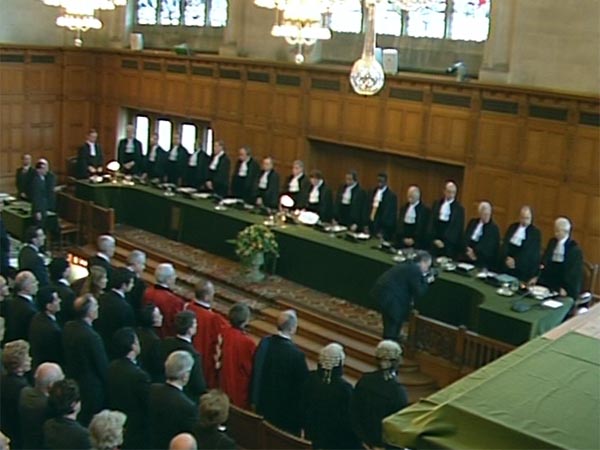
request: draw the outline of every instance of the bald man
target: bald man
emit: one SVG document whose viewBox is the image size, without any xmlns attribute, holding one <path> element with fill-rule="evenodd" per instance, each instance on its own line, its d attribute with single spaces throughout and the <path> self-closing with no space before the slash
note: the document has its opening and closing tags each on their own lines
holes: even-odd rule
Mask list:
<svg viewBox="0 0 600 450">
<path fill-rule="evenodd" d="M 433 256 L 444 256 L 455 258 L 460 254 L 463 235 L 464 222 L 465 218 L 464 208 L 457 199 L 457 184 L 451 180 L 445 183 L 443 198 L 434 202 L 430 221 L 429 232 L 431 244 L 431 251 Z"/>
<path fill-rule="evenodd" d="M 495 269 L 497 262 L 500 237 L 499 229 L 492 218 L 492 205 L 486 201 L 482 201 L 478 207 L 478 217 L 471 219 L 467 225 L 464 238 L 465 245 L 462 260 L 482 268 Z"/>
<path fill-rule="evenodd" d="M 118 144 L 118 162 L 121 164 L 122 170 L 125 174 L 141 174 L 143 167 L 142 142 L 135 138 L 135 129 L 132 124 L 128 124 L 126 128 L 126 137 L 120 140 Z"/>
<path fill-rule="evenodd" d="M 174 437 L 171 441 L 169 445 L 169 450 L 196 450 L 198 449 L 196 440 L 192 434 L 186 433 L 180 433 Z"/>
<path fill-rule="evenodd" d="M 421 202 L 421 194 L 419 186 L 413 185 L 408 188 L 407 195 L 407 201 L 400 210 L 398 221 L 397 243 L 400 248 L 417 248 L 424 249 L 427 245 L 427 229 L 429 221 L 430 209 Z"/>
</svg>

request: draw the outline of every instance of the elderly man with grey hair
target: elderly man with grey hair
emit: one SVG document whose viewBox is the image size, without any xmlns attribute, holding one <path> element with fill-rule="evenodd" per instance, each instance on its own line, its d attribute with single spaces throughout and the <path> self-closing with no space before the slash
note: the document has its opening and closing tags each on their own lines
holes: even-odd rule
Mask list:
<svg viewBox="0 0 600 450">
<path fill-rule="evenodd" d="M 181 433 L 192 432 L 198 413 L 195 403 L 189 399 L 183 391 L 189 380 L 194 363 L 193 357 L 186 351 L 175 351 L 169 355 L 165 362 L 165 370 L 166 382 L 162 384 L 155 384 L 151 386 L 148 400 L 149 422 L 149 428 L 151 432 L 151 448 L 162 449 L 167 449 L 172 438 Z"/>
<path fill-rule="evenodd" d="M 134 285 L 127 295 L 127 299 L 138 319 L 142 306 L 143 296 L 146 289 L 146 284 L 142 278 L 146 265 L 147 258 L 145 252 L 138 250 L 132 250 L 128 256 L 127 263 L 127 269 L 134 273 Z"/>
<path fill-rule="evenodd" d="M 274 425 L 293 434 L 299 435 L 302 428 L 302 411 L 301 406 L 302 390 L 308 375 L 308 369 L 305 356 L 292 340 L 298 328 L 298 320 L 295 310 L 286 310 L 280 313 L 277 322 L 278 333 L 262 339 L 255 354 L 251 392 L 251 402 L 255 407 L 257 412 Z"/>
<path fill-rule="evenodd" d="M 536 282 L 558 292 L 562 296 L 566 296 L 576 299 L 581 292 L 583 272 L 583 255 L 581 250 L 576 241 L 571 238 L 572 226 L 570 220 L 564 217 L 560 217 L 555 220 L 554 229 L 554 237 L 550 239 L 543 254 L 541 262 L 541 270 L 538 281 L 537 278 L 531 280 L 532 284 Z"/>
<path fill-rule="evenodd" d="M 407 191 L 407 202 L 401 207 L 398 220 L 398 227 L 397 242 L 399 247 L 404 248 L 426 248 L 427 244 L 426 240 L 427 238 L 430 210 L 421 200 L 421 192 L 419 187 L 415 185 L 411 185 Z"/>
<path fill-rule="evenodd" d="M 177 278 L 176 270 L 171 263 L 160 263 L 155 270 L 155 285 L 146 289 L 143 296 L 143 305 L 147 305 L 152 304 L 158 307 L 163 317 L 163 321 L 162 325 L 158 331 L 159 336 L 162 338 L 171 337 L 176 335 L 175 316 L 184 309 L 185 303 L 183 299 L 173 292 Z"/>
<path fill-rule="evenodd" d="M 467 225 L 464 237 L 464 254 L 461 259 L 482 268 L 494 269 L 498 262 L 498 255 L 500 240 L 500 234 L 499 229 L 492 217 L 492 205 L 486 201 L 481 201 L 478 207 L 478 217 L 470 220 Z"/>
<path fill-rule="evenodd" d="M 29 271 L 23 271 L 16 275 L 13 289 L 15 293 L 13 297 L 5 301 L 5 307 L 4 316 L 6 320 L 6 329 L 5 342 L 22 339 L 28 341 L 30 324 L 38 309 L 34 300 L 38 290 L 39 284 L 37 279 L 33 273 Z"/>
<path fill-rule="evenodd" d="M 88 267 L 97 266 L 103 267 L 106 271 L 110 283 L 113 267 L 111 262 L 116 249 L 116 241 L 114 237 L 107 234 L 103 234 L 98 237 L 96 242 L 97 252 L 95 256 L 91 257 L 88 263 Z"/>
</svg>

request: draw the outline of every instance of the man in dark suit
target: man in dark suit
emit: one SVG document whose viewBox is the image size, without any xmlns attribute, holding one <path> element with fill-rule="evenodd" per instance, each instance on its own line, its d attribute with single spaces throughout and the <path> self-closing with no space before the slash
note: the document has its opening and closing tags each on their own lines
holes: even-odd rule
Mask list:
<svg viewBox="0 0 600 450">
<path fill-rule="evenodd" d="M 207 391 L 202 362 L 202 355 L 194 348 L 192 340 L 197 332 L 197 322 L 196 315 L 191 311 L 184 310 L 175 316 L 175 322 L 176 336 L 164 339 L 160 344 L 159 350 L 162 357 L 162 361 L 166 361 L 169 355 L 175 351 L 181 350 L 186 351 L 193 357 L 194 365 L 190 374 L 189 380 L 184 390 L 186 394 L 193 402 L 198 402 L 200 396 Z"/>
<path fill-rule="evenodd" d="M 125 268 L 118 268 L 113 271 L 113 275 L 110 281 L 110 289 L 103 293 L 98 299 L 99 311 L 98 317 L 93 326 L 103 339 L 104 345 L 110 360 L 116 357 L 112 342 L 114 333 L 121 328 L 135 326 L 135 316 L 133 310 L 126 297 L 133 287 L 134 281 L 134 274 L 129 270 Z"/>
<path fill-rule="evenodd" d="M 127 425 L 124 435 L 123 449 L 141 449 L 148 448 L 148 397 L 150 386 L 150 376 L 137 365 L 137 358 L 140 353 L 140 342 L 133 328 L 126 327 L 117 331 L 113 337 L 113 347 L 116 359 L 112 361 L 108 368 L 107 387 L 108 408 L 120 411 L 127 415 Z"/>
<path fill-rule="evenodd" d="M 292 169 L 292 173 L 288 178 L 284 190 L 285 194 L 289 196 L 294 200 L 294 209 L 302 209 L 306 207 L 308 197 L 308 193 L 311 187 L 308 178 L 304 172 L 304 163 L 299 160 L 293 161 Z"/>
<path fill-rule="evenodd" d="M 367 197 L 366 205 L 368 225 L 367 230 L 370 234 L 388 241 L 392 239 L 396 231 L 397 210 L 398 206 L 397 195 L 389 189 L 387 173 L 379 173 L 377 179 L 377 186 Z"/>
<path fill-rule="evenodd" d="M 166 172 L 167 182 L 180 186 L 189 157 L 189 152 L 181 143 L 181 137 L 179 133 L 175 133 L 173 139 L 173 145 L 170 151 L 168 152 L 166 160 Z"/>
<path fill-rule="evenodd" d="M 326 184 L 321 171 L 317 170 L 313 170 L 310 174 L 310 188 L 308 194 L 306 205 L 307 210 L 318 214 L 321 222 L 328 222 L 332 220 L 333 214 L 333 202 L 331 189 Z"/>
<path fill-rule="evenodd" d="M 22 166 L 17 169 L 15 177 L 15 183 L 17 190 L 17 194 L 20 200 L 28 200 L 29 196 L 29 188 L 30 182 L 35 170 L 32 165 L 32 158 L 30 154 L 24 154 L 22 157 Z"/>
<path fill-rule="evenodd" d="M 34 316 L 38 311 L 34 301 L 35 296 L 38 291 L 38 282 L 32 272 L 28 271 L 23 271 L 16 275 L 13 289 L 16 294 L 13 298 L 6 300 L 5 311 L 6 329 L 4 342 L 8 342 L 19 339 L 28 340 L 29 334 L 29 327 Z"/>
<path fill-rule="evenodd" d="M 500 238 L 499 228 L 492 218 L 492 205 L 485 201 L 480 203 L 478 207 L 479 217 L 470 220 L 466 228 L 464 239 L 465 244 L 463 260 L 482 268 L 495 269 L 498 257 L 498 253 Z"/>
<path fill-rule="evenodd" d="M 91 129 L 88 133 L 86 142 L 79 148 L 78 153 L 77 168 L 78 178 L 83 179 L 90 177 L 92 175 L 101 174 L 103 170 L 104 160 L 102 149 L 97 142 L 98 133 L 95 129 Z"/>
<path fill-rule="evenodd" d="M 433 282 L 433 277 L 429 275 L 432 259 L 430 254 L 424 251 L 418 251 L 414 260 L 396 265 L 386 271 L 378 278 L 373 287 L 370 294 L 375 303 L 379 306 L 383 321 L 383 338 L 398 341 L 403 323 L 407 321 L 415 299 L 425 294 L 428 287 L 428 282 Z"/>
<path fill-rule="evenodd" d="M 39 312 L 32 318 L 29 329 L 29 340 L 31 347 L 31 353 L 34 368 L 45 362 L 51 362 L 63 365 L 62 330 L 57 321 L 57 314 L 61 308 L 61 301 L 55 288 L 49 286 L 41 289 L 38 293 L 36 298 L 39 310 Z"/>
<path fill-rule="evenodd" d="M 27 244 L 23 246 L 19 254 L 18 259 L 19 271 L 27 270 L 33 273 L 42 287 L 49 285 L 49 274 L 43 258 L 40 253 L 40 249 L 44 246 L 46 238 L 45 234 L 42 228 L 38 226 L 32 226 L 27 228 L 25 235 L 25 240 Z"/>
<path fill-rule="evenodd" d="M 157 133 L 152 133 L 151 138 L 150 147 L 143 161 L 143 173 L 146 178 L 163 180 L 165 173 L 165 168 L 167 156 L 167 152 L 163 148 L 159 146 L 159 137 Z"/>
<path fill-rule="evenodd" d="M 520 211 L 519 221 L 510 225 L 507 230 L 501 245 L 499 262 L 500 266 L 500 270 L 514 276 L 522 281 L 528 281 L 535 276 L 539 270 L 541 251 L 541 234 L 538 228 L 533 225 L 533 216 L 532 209 L 528 206 L 523 206 Z"/>
<path fill-rule="evenodd" d="M 299 435 L 302 428 L 303 421 L 301 403 L 303 388 L 309 374 L 305 356 L 299 348 L 293 343 L 292 338 L 296 332 L 298 324 L 296 313 L 292 310 L 288 310 L 281 313 L 278 319 L 278 334 L 266 337 L 262 339 L 255 354 L 251 391 L 251 402 L 255 407 L 257 412 L 274 425 L 288 432 Z"/>
<path fill-rule="evenodd" d="M 452 258 L 456 258 L 461 250 L 463 232 L 465 215 L 463 207 L 456 198 L 457 192 L 457 186 L 453 181 L 449 181 L 445 184 L 444 197 L 433 204 L 429 228 L 429 238 L 431 245 L 433 256 L 446 256 Z"/>
<path fill-rule="evenodd" d="M 199 190 L 203 188 L 208 178 L 208 167 L 210 163 L 210 157 L 204 150 L 200 144 L 197 149 L 190 155 L 184 172 L 183 181 L 184 186 L 192 187 Z"/>
<path fill-rule="evenodd" d="M 238 161 L 237 161 L 232 175 L 231 184 L 231 195 L 236 198 L 238 198 L 249 204 L 254 204 L 256 197 L 255 189 L 260 170 L 257 162 L 252 158 L 251 149 L 248 147 L 241 147 L 238 152 Z"/>
<path fill-rule="evenodd" d="M 398 221 L 398 226 L 397 243 L 400 248 L 418 248 L 422 249 L 427 247 L 427 236 L 430 210 L 421 201 L 421 194 L 419 186 L 409 186 L 407 194 L 407 202 L 400 210 Z"/>
<path fill-rule="evenodd" d="M 262 162 L 262 170 L 256 181 L 255 191 L 256 201 L 256 206 L 263 207 L 270 209 L 277 209 L 279 206 L 279 196 L 280 182 L 278 173 L 274 169 L 274 162 L 272 157 L 265 157 Z"/>
<path fill-rule="evenodd" d="M 550 239 L 543 254 L 541 262 L 542 266 L 538 281 L 536 277 L 531 282 L 536 282 L 558 292 L 560 296 L 566 296 L 576 299 L 581 292 L 581 288 L 583 275 L 583 255 L 581 250 L 576 241 L 571 238 L 572 224 L 566 217 L 560 217 L 556 219 L 554 227 L 554 237 Z"/>
<path fill-rule="evenodd" d="M 11 247 L 8 232 L 5 225 L 1 215 L 4 207 L 4 202 L 0 199 L 0 275 L 8 278 L 12 270 L 10 266 L 10 249 Z"/>
<path fill-rule="evenodd" d="M 114 237 L 107 234 L 98 236 L 96 244 L 98 250 L 95 256 L 91 257 L 88 262 L 88 267 L 99 266 L 103 267 L 106 271 L 110 283 L 113 269 L 111 262 L 116 249 L 116 241 Z"/>
<path fill-rule="evenodd" d="M 61 307 L 59 312 L 57 315 L 58 322 L 63 326 L 67 321 L 75 319 L 74 309 L 75 293 L 70 284 L 69 279 L 71 271 L 70 265 L 67 259 L 63 257 L 56 257 L 51 262 L 48 267 L 50 277 L 51 285 L 56 290 L 61 301 Z"/>
<path fill-rule="evenodd" d="M 39 160 L 35 167 L 35 171 L 31 179 L 29 192 L 31 204 L 31 212 L 36 225 L 45 228 L 47 215 L 49 208 L 49 197 L 48 188 L 46 180 L 46 176 L 48 171 L 48 166 Z"/>
<path fill-rule="evenodd" d="M 132 308 L 137 322 L 143 303 L 143 296 L 146 289 L 146 283 L 142 278 L 146 265 L 146 254 L 139 250 L 133 250 L 128 256 L 128 263 L 127 268 L 134 276 L 134 283 L 132 288 L 127 295 L 127 300 Z"/>
<path fill-rule="evenodd" d="M 55 363 L 44 363 L 39 366 L 35 372 L 35 385 L 26 387 L 20 392 L 18 412 L 21 428 L 21 435 L 23 439 L 23 449 L 32 450 L 37 450 L 43 448 L 43 427 L 44 423 L 50 416 L 50 412 L 48 406 L 48 401 L 49 391 L 53 384 L 65 378 L 60 366 Z"/>
<path fill-rule="evenodd" d="M 183 391 L 189 380 L 194 364 L 194 359 L 188 351 L 175 351 L 169 355 L 165 363 L 166 382 L 162 384 L 153 384 L 150 389 L 148 403 L 150 438 L 150 448 L 157 449 L 164 449 L 168 448 L 170 440 L 179 433 L 192 432 L 198 416 L 198 409 L 196 404 L 185 395 Z"/>
<path fill-rule="evenodd" d="M 126 174 L 141 174 L 143 166 L 142 142 L 135 138 L 135 129 L 132 124 L 128 124 L 126 128 L 126 137 L 120 140 L 118 144 L 118 162 L 120 163 L 122 170 Z"/>
<path fill-rule="evenodd" d="M 225 151 L 224 141 L 216 141 L 214 144 L 214 151 L 208 170 L 208 178 L 206 182 L 206 189 L 221 197 L 227 197 L 229 190 L 229 183 L 230 161 Z"/>
<path fill-rule="evenodd" d="M 98 316 L 98 304 L 95 298 L 89 293 L 75 300 L 75 312 L 78 316 L 78 319 L 67 323 L 64 328 L 63 335 L 63 343 L 65 362 L 65 371 L 68 376 L 76 380 L 81 388 L 82 398 L 82 408 L 79 420 L 84 425 L 88 425 L 93 416 L 104 407 L 105 399 L 105 389 L 108 361 L 102 338 L 94 330 L 92 325 Z"/>
<path fill-rule="evenodd" d="M 349 228 L 352 231 L 360 230 L 364 228 L 366 220 L 365 211 L 366 194 L 359 184 L 356 171 L 351 171 L 345 174 L 345 184 L 341 186 L 338 190 L 334 207 L 334 221 Z"/>
</svg>

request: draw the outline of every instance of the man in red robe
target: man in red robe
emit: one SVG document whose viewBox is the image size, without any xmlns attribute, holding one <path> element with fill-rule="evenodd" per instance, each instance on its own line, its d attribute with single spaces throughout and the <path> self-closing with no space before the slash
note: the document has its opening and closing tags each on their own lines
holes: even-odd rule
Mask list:
<svg viewBox="0 0 600 450">
<path fill-rule="evenodd" d="M 209 281 L 198 283 L 195 287 L 195 296 L 194 301 L 186 305 L 187 309 L 195 314 L 197 321 L 197 332 L 193 339 L 193 346 L 202 356 L 205 380 L 208 387 L 213 388 L 217 387 L 217 375 L 215 365 L 215 354 L 219 336 L 224 328 L 227 327 L 227 323 L 221 315 L 212 311 L 212 304 L 215 293 L 214 285 Z"/>
<path fill-rule="evenodd" d="M 250 319 L 250 311 L 247 305 L 239 303 L 231 308 L 229 312 L 230 326 L 223 331 L 217 353 L 217 364 L 219 387 L 227 394 L 234 405 L 247 410 L 251 410 L 250 399 L 250 388 L 254 356 L 257 346 L 253 339 L 246 334 L 245 329 Z"/>
<path fill-rule="evenodd" d="M 157 266 L 155 273 L 156 284 L 146 289 L 143 296 L 143 305 L 153 304 L 158 307 L 163 317 L 163 321 L 162 325 L 158 330 L 158 335 L 163 339 L 167 337 L 172 337 L 176 335 L 175 323 L 175 316 L 184 309 L 185 304 L 184 300 L 173 292 L 173 288 L 177 278 L 176 272 L 172 264 L 168 263 L 162 263 Z"/>
</svg>

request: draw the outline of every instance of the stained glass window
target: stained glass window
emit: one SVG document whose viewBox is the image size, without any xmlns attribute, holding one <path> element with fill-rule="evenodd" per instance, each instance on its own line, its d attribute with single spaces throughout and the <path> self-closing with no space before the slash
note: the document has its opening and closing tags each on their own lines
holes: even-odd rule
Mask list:
<svg viewBox="0 0 600 450">
<path fill-rule="evenodd" d="M 453 7 L 451 15 L 450 39 L 456 40 L 477 41 L 484 41 L 488 38 L 489 28 L 490 2 L 483 0 L 453 0 Z"/>
<path fill-rule="evenodd" d="M 226 26 L 228 17 L 228 0 L 138 0 L 137 5 L 137 23 L 141 25 L 154 25 L 158 24 L 168 26 L 177 26 L 181 25 L 203 27 L 222 27 Z"/>
<path fill-rule="evenodd" d="M 206 2 L 203 0 L 185 0 L 184 15 L 184 25 L 189 26 L 204 26 L 205 22 L 206 12 Z"/>
<path fill-rule="evenodd" d="M 160 15 L 160 25 L 180 25 L 181 9 L 180 0 L 161 0 Z"/>
<path fill-rule="evenodd" d="M 418 37 L 441 38 L 445 37 L 446 19 L 446 11 L 447 5 L 445 0 L 435 0 L 431 5 L 414 11 L 410 11 L 407 15 L 407 20 L 406 35 L 414 37 Z"/>
<path fill-rule="evenodd" d="M 138 0 L 137 19 L 138 24 L 147 25 L 154 25 L 157 23 L 158 7 L 158 0 Z"/>
<path fill-rule="evenodd" d="M 331 9 L 331 16 L 330 27 L 333 32 L 360 33 L 362 28 L 362 8 L 360 0 L 347 0 L 343 2 L 335 2 Z"/>
</svg>

